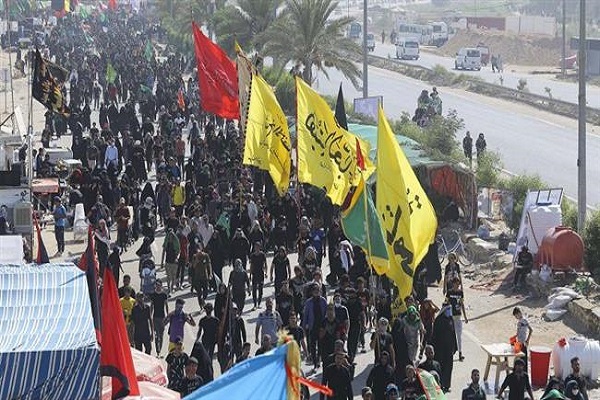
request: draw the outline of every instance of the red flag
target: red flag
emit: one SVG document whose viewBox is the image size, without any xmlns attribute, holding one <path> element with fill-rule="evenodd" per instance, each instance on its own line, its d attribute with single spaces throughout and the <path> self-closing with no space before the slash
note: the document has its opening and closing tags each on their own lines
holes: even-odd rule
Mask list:
<svg viewBox="0 0 600 400">
<path fill-rule="evenodd" d="M 117 291 L 117 285 L 113 275 L 108 267 L 104 271 L 102 303 L 102 319 L 107 322 L 103 326 L 102 333 L 103 341 L 101 349 L 100 372 L 102 376 L 108 376 L 112 377 L 112 399 L 116 399 L 128 396 L 140 396 L 140 391 L 138 385 L 126 328 L 122 311 Z"/>
<path fill-rule="evenodd" d="M 113 11 L 117 10 L 118 6 L 118 5 L 116 0 L 109 0 L 108 4 L 108 8 L 112 10 Z"/>
<path fill-rule="evenodd" d="M 204 35 L 195 23 L 192 23 L 198 74 L 201 107 L 206 111 L 226 119 L 239 119 L 239 104 L 238 87 L 236 66 L 227 56 L 223 50 Z"/>
<path fill-rule="evenodd" d="M 365 162 L 360 145 L 358 138 L 356 138 L 356 152 L 357 166 L 359 169 L 361 171 L 365 170 Z"/>
<path fill-rule="evenodd" d="M 98 282 L 98 263 L 96 257 L 94 242 L 94 237 L 91 225 L 88 230 L 88 242 L 86 250 L 82 255 L 79 262 L 78 267 L 86 273 L 86 282 L 87 280 L 89 294 L 97 340 L 100 345 L 102 344 L 101 325 L 101 318 L 99 305 Z"/>
<path fill-rule="evenodd" d="M 41 231 L 36 217 L 34 220 L 36 231 L 38 244 L 37 249 L 36 264 L 44 264 L 50 262 L 48 253 L 41 236 Z"/>
<path fill-rule="evenodd" d="M 185 101 L 182 89 L 180 88 L 177 95 L 177 99 L 178 107 L 183 111 L 185 111 L 186 107 Z"/>
</svg>

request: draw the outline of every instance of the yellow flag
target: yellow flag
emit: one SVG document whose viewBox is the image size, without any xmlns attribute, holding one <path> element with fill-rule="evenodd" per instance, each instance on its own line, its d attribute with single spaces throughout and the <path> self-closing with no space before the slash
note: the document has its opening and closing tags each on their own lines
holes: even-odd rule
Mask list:
<svg viewBox="0 0 600 400">
<path fill-rule="evenodd" d="M 269 171 L 270 175 L 279 194 L 283 195 L 288 191 L 291 165 L 291 144 L 287 120 L 269 84 L 258 74 L 253 74 L 252 79 L 246 125 L 246 133 L 243 160 L 243 164 L 255 166 L 260 169 Z"/>
<path fill-rule="evenodd" d="M 256 71 L 252 62 L 245 54 L 236 40 L 235 43 L 235 50 L 237 55 L 236 60 L 238 79 L 238 89 L 240 112 L 240 119 L 239 124 L 241 132 L 243 133 L 246 125 L 246 121 L 248 110 L 248 106 L 250 86 L 252 75 Z"/>
<path fill-rule="evenodd" d="M 381 220 L 390 258 L 389 270 L 385 273 L 395 283 L 399 290 L 399 308 L 404 309 L 403 299 L 411 293 L 414 271 L 426 254 L 430 245 L 435 238 L 437 227 L 437 221 L 434 209 L 406 157 L 399 145 L 386 119 L 383 109 L 379 105 L 378 120 L 376 208 Z"/>
<path fill-rule="evenodd" d="M 357 168 L 356 155 L 356 136 L 345 130 L 337 124 L 333 113 L 324 99 L 300 78 L 296 77 L 297 99 L 297 129 L 298 151 L 298 177 L 300 182 L 307 183 L 325 190 L 327 195 L 335 205 L 342 205 L 351 187 L 359 184 L 360 174 Z M 367 180 L 375 168 L 368 158 L 368 145 L 359 138 L 363 157 L 366 161 L 366 169 L 362 174 Z"/>
</svg>

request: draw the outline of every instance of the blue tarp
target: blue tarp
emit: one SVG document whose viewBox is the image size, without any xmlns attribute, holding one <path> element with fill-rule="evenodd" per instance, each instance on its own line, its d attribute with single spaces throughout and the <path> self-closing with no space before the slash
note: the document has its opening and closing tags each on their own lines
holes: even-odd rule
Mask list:
<svg viewBox="0 0 600 400">
<path fill-rule="evenodd" d="M 85 274 L 72 264 L 46 264 L 41 266 L 31 265 L 0 265 L 0 399 L 75 399 L 80 400 L 97 399 L 99 395 L 99 350 L 96 340 Z"/>
<path fill-rule="evenodd" d="M 233 367 L 220 377 L 185 397 L 185 400 L 221 400 L 225 399 L 238 400 L 251 400 L 258 399 L 287 400 L 287 378 L 285 368 L 287 345 L 283 345 L 263 355 L 251 358 Z"/>
</svg>

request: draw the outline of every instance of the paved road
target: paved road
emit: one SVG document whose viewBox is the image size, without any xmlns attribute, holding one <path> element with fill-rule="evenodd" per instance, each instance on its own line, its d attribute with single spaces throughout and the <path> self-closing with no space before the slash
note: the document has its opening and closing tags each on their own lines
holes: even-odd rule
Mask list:
<svg viewBox="0 0 600 400">
<path fill-rule="evenodd" d="M 586 332 L 574 329 L 572 324 L 566 324 L 560 321 L 553 323 L 546 323 L 540 317 L 544 299 L 537 301 L 517 296 L 508 297 L 493 289 L 487 290 L 475 289 L 473 281 L 467 280 L 464 285 L 469 323 L 464 325 L 462 342 L 465 362 L 459 362 L 456 353 L 452 379 L 452 392 L 448 395 L 448 399 L 458 399 L 462 388 L 466 387 L 472 368 L 479 368 L 483 374 L 486 360 L 486 356 L 481 347 L 481 343 L 505 343 L 513 333 L 515 323 L 509 313 L 516 304 L 522 307 L 534 329 L 533 342 L 537 345 L 551 346 L 559 337 L 571 337 L 576 334 L 585 334 Z M 364 386 L 373 362 L 373 352 L 369 350 L 356 356 L 355 380 L 353 381 L 354 399 L 361 399 L 360 390 Z M 189 294 L 189 285 L 185 289 L 174 292 L 169 300 L 169 309 L 173 310 L 176 297 L 186 299 L 185 311 L 193 314 L 196 323 L 205 315 L 200 310 L 195 296 Z M 124 272 L 132 276 L 132 285 L 137 291 L 140 281 L 137 273 L 138 259 L 134 253 L 142 242 L 140 240 L 122 256 Z M 251 312 L 251 299 L 247 297 L 245 310 L 243 314 L 253 355 L 258 347 L 254 342 L 254 332 L 259 310 Z M 184 351 L 191 351 L 197 332 L 197 328 L 186 325 L 184 339 Z M 43 238 L 50 254 L 54 254 L 56 249 L 52 225 L 43 230 Z M 159 258 L 164 237 L 162 229 L 159 229 L 154 247 L 155 260 Z M 443 300 L 443 296 L 440 288 L 429 288 L 429 296 L 438 306 Z M 81 254 L 84 250 L 86 244 L 68 242 L 67 247 L 68 253 Z M 489 378 L 488 397 L 493 399 L 494 369 Z M 265 289 L 265 298 L 273 295 L 273 286 L 269 282 Z M 216 358 L 213 363 L 215 377 L 221 375 Z M 297 265 L 297 254 L 290 254 L 291 266 Z M 329 272 L 328 259 L 323 259 L 324 275 Z M 320 370 L 310 378 L 321 381 Z M 227 267 L 223 270 L 226 281 L 231 268 Z M 307 374 L 310 370 L 310 366 L 303 363 L 302 368 Z M 164 272 L 161 268 L 158 273 L 159 278 L 164 278 Z M 70 231 L 65 234 L 68 241 L 73 237 Z M 536 391 L 536 399 L 541 398 L 541 391 Z M 210 303 L 214 302 L 214 293 L 209 296 Z M 166 353 L 166 341 L 162 353 L 163 358 Z M 269 253 L 268 264 L 270 268 L 272 258 Z M 328 300 L 331 301 L 332 290 L 329 290 Z M 310 400 L 317 400 L 319 396 L 313 395 Z M 371 335 L 370 331 L 366 335 L 367 342 Z M 156 355 L 153 342 L 152 354 Z M 166 333 L 165 341 L 169 339 Z"/>
<path fill-rule="evenodd" d="M 577 197 L 577 134 L 576 121 L 542 112 L 525 106 L 493 99 L 460 90 L 440 89 L 445 110 L 456 109 L 460 117 L 464 119 L 466 129 L 475 134 L 481 132 L 485 133 L 489 149 L 500 152 L 505 168 L 514 173 L 536 173 L 551 185 L 564 188 L 567 194 L 573 197 Z M 422 82 L 383 69 L 369 68 L 369 95 L 384 95 L 384 105 L 388 118 L 397 119 L 403 111 L 413 112 L 416 106 L 416 100 L 421 90 L 429 87 Z M 598 129 L 588 125 L 588 132 L 587 139 L 588 180 L 587 201 L 589 205 L 600 205 L 600 187 L 592 183 L 600 180 L 600 138 Z M 344 93 L 348 101 L 362 96 L 338 71 L 329 71 L 330 81 L 321 74 L 315 86 L 322 94 L 336 95 L 340 82 L 343 82 Z M 464 132 L 460 132 L 458 139 L 462 140 Z"/>
<path fill-rule="evenodd" d="M 518 84 L 519 79 L 526 79 L 528 87 L 531 93 L 546 96 L 548 95 L 545 88 L 550 88 L 553 98 L 562 100 L 573 103 L 578 103 L 578 87 L 576 83 L 568 82 L 563 82 L 553 79 L 554 75 L 534 75 L 521 72 L 511 72 L 511 65 L 505 65 L 505 69 L 502 74 L 492 73 L 490 64 L 480 71 L 454 71 L 480 77 L 486 81 L 491 83 L 500 84 L 500 74 L 502 77 L 504 86 L 516 89 Z M 413 63 L 429 68 L 439 64 L 452 71 L 454 67 L 454 58 L 436 55 L 422 50 L 420 60 L 406 62 Z M 600 87 L 594 86 L 587 84 L 587 104 L 591 107 L 600 108 Z M 395 58 L 395 46 L 388 43 L 385 44 L 377 43 L 376 48 L 372 54 L 385 57 L 390 56 Z"/>
</svg>

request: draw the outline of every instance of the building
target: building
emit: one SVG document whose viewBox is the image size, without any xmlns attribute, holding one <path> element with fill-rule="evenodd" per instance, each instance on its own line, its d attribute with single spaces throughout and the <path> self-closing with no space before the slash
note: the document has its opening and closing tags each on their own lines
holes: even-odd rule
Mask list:
<svg viewBox="0 0 600 400">
<path fill-rule="evenodd" d="M 586 38 L 586 75 L 596 76 L 600 75 L 600 38 Z M 573 37 L 570 42 L 570 46 L 572 50 L 578 50 L 579 46 L 579 37 Z"/>
</svg>

